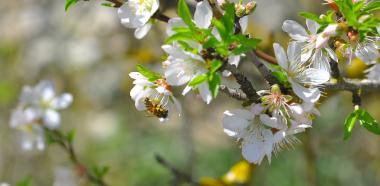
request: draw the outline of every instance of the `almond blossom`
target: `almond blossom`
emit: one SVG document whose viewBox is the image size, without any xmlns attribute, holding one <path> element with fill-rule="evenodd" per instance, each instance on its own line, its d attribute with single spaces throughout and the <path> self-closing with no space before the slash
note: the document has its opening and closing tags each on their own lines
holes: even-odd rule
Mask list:
<svg viewBox="0 0 380 186">
<path fill-rule="evenodd" d="M 166 61 L 163 63 L 165 67 L 165 77 L 168 83 L 175 86 L 179 86 L 187 84 L 192 80 L 198 76 L 208 73 L 207 65 L 205 61 L 201 56 L 185 51 L 177 44 L 167 45 L 162 46 L 165 52 L 169 55 Z M 200 95 L 204 102 L 208 104 L 212 101 L 212 95 L 209 89 L 209 85 L 207 81 L 205 81 L 197 86 L 197 91 L 198 89 Z M 183 90 L 182 94 L 185 95 L 192 89 L 188 84 L 184 90 Z"/>
<path fill-rule="evenodd" d="M 181 106 L 179 102 L 173 95 L 171 89 L 171 85 L 168 84 L 165 79 L 158 79 L 152 82 L 146 77 L 138 72 L 132 72 L 128 75 L 135 80 L 133 82 L 134 86 L 131 90 L 130 94 L 131 98 L 135 101 L 135 106 L 137 110 L 141 111 L 145 111 L 149 114 L 158 118 L 162 122 L 168 120 L 169 116 L 171 115 L 174 108 L 181 114 Z"/>
<path fill-rule="evenodd" d="M 159 0 L 129 0 L 123 4 L 118 10 L 118 15 L 121 20 L 121 22 L 125 27 L 130 28 L 134 28 L 136 29 L 134 34 L 137 39 L 141 39 L 142 38 L 148 33 L 151 28 L 152 24 L 151 17 L 155 14 L 159 7 Z"/>
<path fill-rule="evenodd" d="M 312 88 L 312 86 L 317 86 L 329 81 L 330 75 L 327 71 L 315 68 L 308 68 L 301 60 L 300 54 L 302 49 L 301 44 L 297 42 L 290 42 L 286 54 L 284 49 L 277 43 L 273 44 L 274 49 L 276 58 L 280 66 L 287 74 L 288 80 L 292 86 L 292 89 L 296 95 L 306 102 L 310 103 L 314 103 L 318 101 L 321 94 L 318 88 Z"/>
<path fill-rule="evenodd" d="M 35 86 L 36 87 L 25 86 L 22 91 L 19 104 L 15 111 L 12 112 L 10 123 L 10 126 L 21 131 L 22 145 L 23 149 L 30 150 L 35 147 L 40 150 L 43 150 L 45 146 L 44 139 L 44 128 L 52 130 L 59 128 L 61 120 L 60 115 L 58 111 L 67 108 L 72 103 L 73 99 L 72 95 L 68 93 L 65 93 L 58 96 L 56 94 L 53 82 L 49 81 L 42 81 Z"/>
<path fill-rule="evenodd" d="M 292 20 L 285 20 L 282 27 L 283 31 L 287 32 L 291 38 L 295 41 L 302 43 L 302 47 L 301 62 L 305 63 L 310 60 L 311 67 L 323 70 L 330 72 L 330 67 L 329 63 L 331 59 L 337 62 L 339 61 L 335 53 L 327 44 L 329 38 L 335 34 L 336 29 L 336 25 L 330 25 L 321 33 L 317 35 L 317 30 L 319 29 L 320 25 L 314 21 L 306 19 L 306 23 L 308 30 L 307 32 L 299 23 Z"/>
</svg>

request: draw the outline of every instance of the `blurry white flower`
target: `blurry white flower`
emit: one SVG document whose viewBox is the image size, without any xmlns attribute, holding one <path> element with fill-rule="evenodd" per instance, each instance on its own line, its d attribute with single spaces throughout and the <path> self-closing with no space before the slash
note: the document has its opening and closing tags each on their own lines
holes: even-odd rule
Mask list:
<svg viewBox="0 0 380 186">
<path fill-rule="evenodd" d="M 130 94 L 135 103 L 136 108 L 140 111 L 144 110 L 153 116 L 156 116 L 162 122 L 168 119 L 172 112 L 173 108 L 176 108 L 180 115 L 181 112 L 181 106 L 179 102 L 173 95 L 171 89 L 171 85 L 168 84 L 165 79 L 159 79 L 152 82 L 142 74 L 137 72 L 132 72 L 128 75 L 134 79 L 134 86 L 131 91 Z"/>
<path fill-rule="evenodd" d="M 53 129 L 57 129 L 60 125 L 61 120 L 60 115 L 58 111 L 66 108 L 72 103 L 73 99 L 72 95 L 68 93 L 65 93 L 58 96 L 56 95 L 54 86 L 52 81 L 42 81 L 34 87 L 25 86 L 22 91 L 19 104 L 16 110 L 12 112 L 10 123 L 10 126 L 19 130 L 22 132 L 22 148 L 29 150 L 36 146 L 40 150 L 44 150 L 44 134 L 43 127 L 53 130 Z"/>
<path fill-rule="evenodd" d="M 148 32 L 153 24 L 150 21 L 150 19 L 158 9 L 159 7 L 159 0 L 130 0 L 126 2 L 118 9 L 118 14 L 122 24 L 127 27 L 130 28 L 136 28 L 135 33 L 135 37 L 139 39 L 143 38 Z"/>
<path fill-rule="evenodd" d="M 6 183 L 0 183 L 0 186 L 12 186 L 10 184 Z"/>
<path fill-rule="evenodd" d="M 317 35 L 317 30 L 319 29 L 320 25 L 314 21 L 306 19 L 306 24 L 309 31 L 308 32 L 298 23 L 292 20 L 288 20 L 284 21 L 282 28 L 284 31 L 288 33 L 291 38 L 295 41 L 302 43 L 302 47 L 301 60 L 302 63 L 306 63 L 310 58 L 310 62 L 313 68 L 321 69 L 330 72 L 330 68 L 329 61 L 330 63 L 330 58 L 337 62 L 338 59 L 335 53 L 327 44 L 330 37 L 336 29 L 334 26 L 330 25 L 321 33 Z"/>
<path fill-rule="evenodd" d="M 330 75 L 327 71 L 314 68 L 307 68 L 304 63 L 300 60 L 301 47 L 300 43 L 296 42 L 290 42 L 287 51 L 287 56 L 284 50 L 280 45 L 276 43 L 273 45 L 275 53 L 276 58 L 278 63 L 281 67 L 287 74 L 288 80 L 291 84 L 293 90 L 296 95 L 306 102 L 314 103 L 319 100 L 320 95 L 320 91 L 316 88 L 307 88 L 303 85 L 311 86 L 315 86 L 320 85 L 328 81 L 330 77 Z"/>
<path fill-rule="evenodd" d="M 184 85 L 190 82 L 195 78 L 200 75 L 206 74 L 208 72 L 207 65 L 203 58 L 201 56 L 185 51 L 178 45 L 174 43 L 173 45 L 166 45 L 162 46 L 163 50 L 169 55 L 167 60 L 164 63 L 165 69 L 165 77 L 169 84 L 176 86 Z M 209 89 L 208 81 L 206 81 L 196 86 L 202 99 L 208 104 L 212 101 L 212 95 Z M 188 84 L 181 94 L 185 95 L 192 89 Z"/>
</svg>

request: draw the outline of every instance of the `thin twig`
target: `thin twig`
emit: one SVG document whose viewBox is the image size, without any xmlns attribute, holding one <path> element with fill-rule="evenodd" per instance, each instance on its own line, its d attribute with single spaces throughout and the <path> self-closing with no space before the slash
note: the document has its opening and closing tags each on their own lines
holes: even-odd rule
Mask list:
<svg viewBox="0 0 380 186">
<path fill-rule="evenodd" d="M 277 62 L 276 58 L 270 55 L 259 49 L 257 49 L 253 51 L 258 57 L 272 64 L 277 64 Z"/>
<path fill-rule="evenodd" d="M 87 178 L 90 182 L 98 186 L 107 186 L 107 184 L 100 178 L 99 178 L 91 173 L 86 166 L 80 162 L 79 161 L 77 157 L 76 152 L 71 141 L 66 138 L 60 131 L 56 130 L 51 130 L 47 128 L 44 128 L 45 132 L 51 137 L 53 138 L 54 142 L 55 142 L 67 153 L 70 160 L 78 169 L 80 171 L 80 175 L 82 175 Z"/>
<path fill-rule="evenodd" d="M 169 170 L 173 174 L 174 178 L 173 182 L 172 180 L 172 185 L 178 185 L 181 183 L 188 183 L 192 185 L 197 186 L 200 184 L 196 182 L 196 181 L 192 179 L 192 177 L 179 170 L 171 164 L 161 156 L 157 154 L 155 156 L 156 161 L 161 165 Z"/>
<path fill-rule="evenodd" d="M 342 81 L 335 83 L 327 83 L 323 84 L 324 89 L 329 90 L 341 90 L 354 91 L 360 89 L 365 92 L 367 92 L 380 91 L 380 83 L 379 81 L 361 80 L 363 81 L 348 79 L 343 79 Z"/>
</svg>

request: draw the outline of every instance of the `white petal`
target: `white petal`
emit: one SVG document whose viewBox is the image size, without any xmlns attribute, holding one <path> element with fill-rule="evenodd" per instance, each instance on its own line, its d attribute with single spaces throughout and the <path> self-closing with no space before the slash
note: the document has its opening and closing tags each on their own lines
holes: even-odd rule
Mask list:
<svg viewBox="0 0 380 186">
<path fill-rule="evenodd" d="M 213 15 L 211 6 L 209 5 L 208 1 L 202 1 L 198 3 L 197 3 L 195 12 L 194 16 L 194 20 L 196 24 L 199 28 L 207 28 L 210 26 Z"/>
<path fill-rule="evenodd" d="M 228 135 L 232 137 L 238 138 L 242 137 L 242 135 L 246 129 L 249 124 L 250 123 L 246 120 L 238 117 L 235 117 L 225 116 L 222 121 L 224 130 L 224 132 Z"/>
<path fill-rule="evenodd" d="M 301 52 L 302 50 L 302 44 L 298 42 L 290 42 L 288 46 L 287 51 L 288 59 L 290 63 L 299 63 L 300 59 Z"/>
<path fill-rule="evenodd" d="M 175 17 L 177 18 L 172 18 L 168 21 L 167 28 L 166 32 L 168 36 L 170 36 L 176 33 L 171 29 L 178 27 L 187 27 L 187 26 L 183 21 L 181 18 Z"/>
<path fill-rule="evenodd" d="M 304 42 L 308 40 L 309 36 L 304 28 L 298 23 L 292 20 L 285 20 L 282 27 L 283 31 L 287 32 L 291 38 L 297 41 L 301 41 Z"/>
<path fill-rule="evenodd" d="M 203 82 L 205 83 L 201 83 L 198 87 L 198 88 L 201 98 L 207 103 L 205 104 L 209 104 L 211 102 L 212 98 L 211 91 L 210 92 L 208 82 Z"/>
<path fill-rule="evenodd" d="M 193 87 L 187 86 L 186 86 L 182 93 L 182 95 L 186 95 L 192 88 Z"/>
<path fill-rule="evenodd" d="M 336 62 L 338 62 L 338 58 L 336 54 L 331 48 L 327 47 L 323 49 L 325 49 L 326 50 L 330 57 L 332 59 Z"/>
<path fill-rule="evenodd" d="M 288 60 L 286 54 L 284 50 L 278 43 L 274 43 L 273 46 L 276 58 L 278 63 L 284 70 L 288 70 Z"/>
<path fill-rule="evenodd" d="M 250 162 L 256 164 L 260 164 L 266 154 L 266 150 L 265 143 L 262 141 L 255 140 L 249 143 L 243 144 L 242 149 L 242 154 L 245 159 Z"/>
<path fill-rule="evenodd" d="M 60 96 L 55 98 L 54 100 L 53 98 L 52 104 L 52 108 L 55 109 L 64 109 L 68 107 L 73 101 L 73 97 L 72 95 L 68 93 L 65 93 Z"/>
<path fill-rule="evenodd" d="M 247 120 L 251 120 L 255 117 L 254 116 L 251 111 L 250 113 L 248 110 L 240 109 L 236 109 L 234 110 L 228 111 L 230 110 L 228 110 L 224 112 L 224 115 L 227 116 L 232 116 L 241 118 Z"/>
<path fill-rule="evenodd" d="M 320 92 L 317 88 L 311 89 L 313 88 L 306 88 L 297 83 L 290 79 L 289 80 L 292 86 L 292 88 L 295 94 L 303 100 L 307 102 L 311 102 L 314 103 L 318 101 L 320 97 L 321 93 Z"/>
<path fill-rule="evenodd" d="M 144 25 L 140 27 L 137 27 L 134 33 L 134 34 L 137 39 L 141 39 L 148 33 L 151 28 L 152 24 L 148 22 L 149 23 L 147 23 Z"/>
<path fill-rule="evenodd" d="M 265 125 L 271 128 L 275 128 L 278 129 L 282 128 L 281 124 L 279 123 L 280 121 L 275 117 L 270 117 L 266 114 L 261 114 L 260 117 L 260 121 Z"/>
<path fill-rule="evenodd" d="M 61 120 L 60 115 L 57 111 L 53 110 L 50 109 L 50 110 L 45 111 L 44 118 L 43 116 L 43 121 L 46 127 L 50 129 L 56 129 L 60 126 L 60 122 Z"/>
<path fill-rule="evenodd" d="M 238 67 L 240 60 L 240 56 L 234 55 L 233 56 L 229 56 L 228 59 L 228 63 L 232 65 L 236 65 L 234 66 Z"/>
<path fill-rule="evenodd" d="M 248 16 L 243 16 L 245 17 L 240 18 L 239 23 L 241 28 L 241 32 L 244 33 L 245 33 L 248 27 L 249 16 L 248 18 Z"/>
<path fill-rule="evenodd" d="M 312 20 L 306 19 L 306 24 L 308 28 L 308 29 L 311 33 L 312 34 L 317 34 L 317 30 L 319 29 L 320 25 L 316 22 Z"/>
<path fill-rule="evenodd" d="M 299 82 L 304 83 L 312 85 L 318 85 L 328 82 L 330 78 L 330 73 L 324 70 L 322 70 L 311 68 L 307 68 L 309 69 L 304 70 L 304 72 L 302 73 L 304 77 L 302 81 Z"/>
</svg>

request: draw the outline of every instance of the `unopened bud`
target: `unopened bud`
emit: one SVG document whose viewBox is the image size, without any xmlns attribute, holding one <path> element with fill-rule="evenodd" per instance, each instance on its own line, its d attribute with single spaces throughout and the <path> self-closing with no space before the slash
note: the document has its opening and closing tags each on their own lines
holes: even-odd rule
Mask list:
<svg viewBox="0 0 380 186">
<path fill-rule="evenodd" d="M 281 90 L 278 84 L 274 84 L 271 88 L 271 93 L 277 94 L 281 94 Z"/>
<path fill-rule="evenodd" d="M 237 16 L 239 17 L 243 17 L 245 14 L 245 7 L 241 4 L 236 4 L 235 7 L 235 11 Z"/>
<path fill-rule="evenodd" d="M 254 1 L 247 3 L 245 7 L 245 12 L 247 15 L 253 13 L 253 12 L 256 8 L 257 7 L 257 3 Z"/>
<path fill-rule="evenodd" d="M 349 30 L 351 31 L 347 32 L 347 36 L 351 42 L 354 42 L 358 40 L 359 38 L 359 33 L 358 32 L 354 30 Z"/>
</svg>

